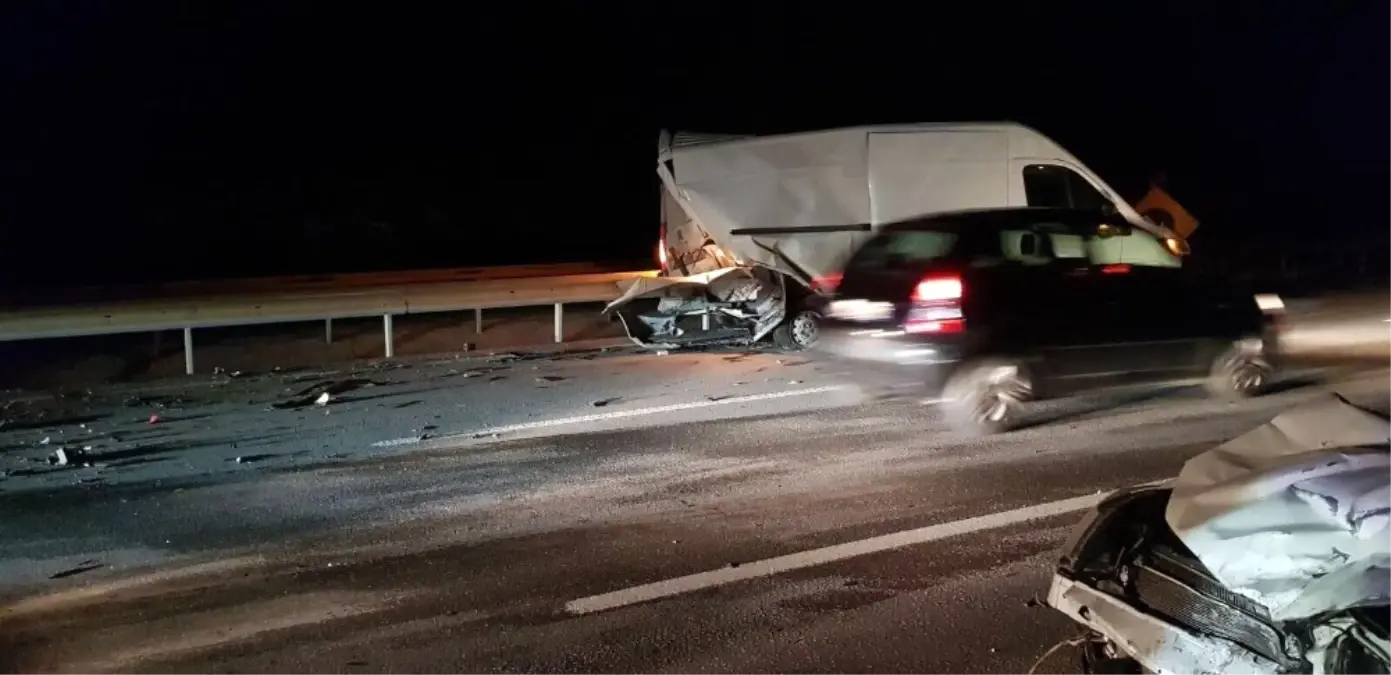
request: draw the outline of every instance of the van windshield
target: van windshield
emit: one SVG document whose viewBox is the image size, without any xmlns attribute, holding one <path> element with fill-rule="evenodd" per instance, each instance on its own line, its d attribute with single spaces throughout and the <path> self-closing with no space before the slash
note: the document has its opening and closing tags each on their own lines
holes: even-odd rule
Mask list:
<svg viewBox="0 0 1391 675">
<path fill-rule="evenodd" d="M 958 235 L 952 232 L 936 230 L 902 230 L 882 233 L 868 242 L 856 253 L 847 266 L 851 269 L 886 268 L 913 266 L 947 257 L 952 251 L 958 239 Z"/>
</svg>

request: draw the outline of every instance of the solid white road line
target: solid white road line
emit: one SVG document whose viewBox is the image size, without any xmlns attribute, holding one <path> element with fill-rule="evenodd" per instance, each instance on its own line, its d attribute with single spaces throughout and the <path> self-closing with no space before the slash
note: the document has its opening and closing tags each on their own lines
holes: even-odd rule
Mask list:
<svg viewBox="0 0 1391 675">
<path fill-rule="evenodd" d="M 618 410 L 601 413 L 553 419 L 495 427 L 464 433 L 440 436 L 437 440 L 487 436 L 559 426 L 602 421 L 717 406 L 745 403 L 823 393 L 840 390 L 845 387 L 838 385 L 826 386 L 725 398 L 626 410 Z"/>
<path fill-rule="evenodd" d="M 1050 502 L 953 522 L 934 525 L 777 557 L 726 568 L 703 572 L 573 600 L 566 604 L 566 610 L 573 614 L 588 614 L 732 583 L 824 564 L 841 560 L 1054 516 L 1090 508 L 1102 501 L 1110 493 L 1097 493 L 1089 495 Z"/>
</svg>

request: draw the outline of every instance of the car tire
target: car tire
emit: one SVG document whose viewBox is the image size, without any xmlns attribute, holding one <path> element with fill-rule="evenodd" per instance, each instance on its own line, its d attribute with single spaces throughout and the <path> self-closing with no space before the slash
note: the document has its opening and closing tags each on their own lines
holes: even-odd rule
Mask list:
<svg viewBox="0 0 1391 675">
<path fill-rule="evenodd" d="M 782 349 L 789 351 L 799 351 L 807 349 L 814 345 L 819 336 L 821 318 L 819 314 L 809 309 L 804 309 L 795 313 L 775 328 L 772 335 L 775 344 Z"/>
<path fill-rule="evenodd" d="M 1211 394 L 1220 398 L 1235 400 L 1259 396 L 1267 390 L 1274 375 L 1274 369 L 1270 363 L 1262 354 L 1243 349 L 1236 344 L 1222 351 L 1213 362 L 1207 382 L 1207 389 Z"/>
<path fill-rule="evenodd" d="M 1011 430 L 1019 424 L 1024 405 L 1032 396 L 1032 386 L 1026 370 L 1020 362 L 1003 359 L 992 359 L 965 366 L 946 381 L 941 402 L 950 428 L 975 436 L 986 436 Z"/>
</svg>

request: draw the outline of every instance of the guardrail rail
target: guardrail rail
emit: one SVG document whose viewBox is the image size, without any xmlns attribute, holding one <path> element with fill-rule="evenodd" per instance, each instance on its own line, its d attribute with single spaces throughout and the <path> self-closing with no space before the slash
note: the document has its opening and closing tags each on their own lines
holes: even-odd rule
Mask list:
<svg viewBox="0 0 1391 675">
<path fill-rule="evenodd" d="M 485 309 L 554 305 L 554 340 L 563 342 L 563 308 L 565 304 L 614 301 L 633 279 L 656 275 L 656 271 L 631 271 L 384 285 L 371 287 L 300 289 L 276 292 L 269 290 L 247 293 L 0 310 L 0 342 L 177 330 L 182 330 L 186 373 L 194 374 L 194 329 L 316 321 L 325 321 L 325 341 L 333 342 L 332 320 L 381 316 L 385 356 L 394 357 L 393 316 L 474 310 L 475 330 L 482 333 L 482 313 Z"/>
</svg>

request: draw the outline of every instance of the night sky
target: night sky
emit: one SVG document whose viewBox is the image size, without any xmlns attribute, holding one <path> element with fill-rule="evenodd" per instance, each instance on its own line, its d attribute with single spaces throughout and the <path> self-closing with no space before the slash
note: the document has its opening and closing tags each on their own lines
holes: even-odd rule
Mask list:
<svg viewBox="0 0 1391 675">
<path fill-rule="evenodd" d="M 4 229 L 2 282 L 7 288 L 402 268 L 650 258 L 658 227 L 654 152 L 659 128 L 759 134 L 872 123 L 1011 119 L 1029 124 L 1060 142 L 1131 200 L 1161 171 L 1172 194 L 1203 222 L 1193 246 L 1260 238 L 1298 247 L 1297 238 L 1362 238 L 1385 251 L 1389 196 L 1388 7 L 1386 0 L 1337 2 L 995 3 L 921 3 L 629 2 L 440 3 L 441 9 L 410 11 L 401 3 L 263 1 L 170 3 L 37 0 L 0 8 L 0 220 Z"/>
</svg>

